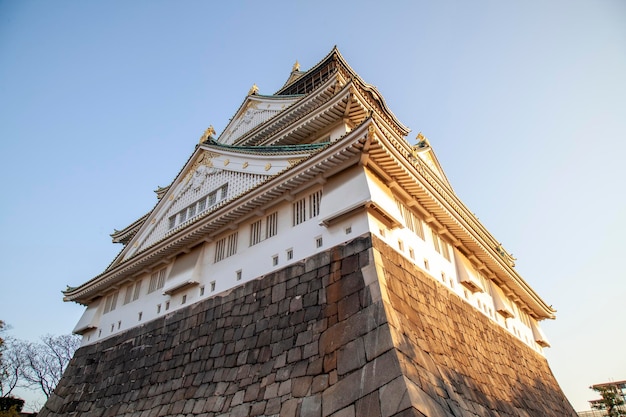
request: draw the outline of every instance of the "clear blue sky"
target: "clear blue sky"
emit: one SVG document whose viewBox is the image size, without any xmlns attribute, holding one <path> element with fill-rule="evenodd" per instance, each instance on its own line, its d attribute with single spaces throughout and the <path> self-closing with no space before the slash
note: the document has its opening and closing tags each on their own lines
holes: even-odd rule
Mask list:
<svg viewBox="0 0 626 417">
<path fill-rule="evenodd" d="M 263 95 L 274 93 L 285 82 L 296 58 L 305 70 L 319 61 L 336 45 L 361 78 L 377 87 L 396 116 L 412 129 L 411 140 L 420 130 L 428 137 L 456 191 L 506 249 L 518 257 L 517 270 L 558 313 L 557 320 L 543 324 L 553 346 L 546 353 L 553 372 L 576 409 L 586 409 L 594 394 L 587 386 L 612 379 L 626 379 L 626 278 L 624 273 L 626 222 L 625 164 L 626 138 L 626 3 L 622 1 L 408 1 L 404 2 L 274 1 L 225 2 L 193 1 L 0 1 L 0 171 L 3 185 L 0 200 L 0 276 L 2 288 L 0 318 L 12 325 L 12 336 L 33 340 L 46 333 L 69 334 L 82 312 L 81 306 L 61 302 L 64 286 L 80 284 L 102 272 L 121 248 L 111 243 L 109 234 L 148 212 L 157 201 L 153 190 L 171 182 L 210 123 L 219 134 L 255 82 Z"/>
</svg>

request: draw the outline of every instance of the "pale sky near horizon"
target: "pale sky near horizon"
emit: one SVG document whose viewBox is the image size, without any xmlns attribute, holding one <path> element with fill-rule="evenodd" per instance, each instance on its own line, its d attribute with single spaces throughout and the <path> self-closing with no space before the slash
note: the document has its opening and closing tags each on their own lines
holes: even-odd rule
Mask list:
<svg viewBox="0 0 626 417">
<path fill-rule="evenodd" d="M 157 201 L 153 189 L 170 184 L 210 123 L 220 133 L 255 82 L 261 94 L 272 94 L 284 84 L 296 59 L 306 71 L 337 45 L 352 68 L 368 83 L 375 85 L 399 120 L 411 128 L 410 141 L 421 131 L 427 136 L 457 194 L 510 253 L 518 258 L 516 268 L 545 301 L 557 308 L 557 320 L 541 323 L 553 346 L 545 351 L 553 373 L 576 410 L 585 410 L 596 394 L 587 388 L 594 383 L 626 379 L 626 282 L 623 269 L 626 226 L 625 164 L 626 138 L 626 1 L 397 1 L 393 2 L 283 1 L 248 2 L 168 1 L 0 1 L 0 173 L 3 183 L 0 211 L 0 276 L 2 288 L 0 319 L 12 325 L 9 335 L 31 341 L 46 333 L 69 334 L 84 310 L 81 306 L 62 302 L 61 290 L 82 283 L 102 272 L 120 250 L 108 236 L 150 211 Z"/>
</svg>

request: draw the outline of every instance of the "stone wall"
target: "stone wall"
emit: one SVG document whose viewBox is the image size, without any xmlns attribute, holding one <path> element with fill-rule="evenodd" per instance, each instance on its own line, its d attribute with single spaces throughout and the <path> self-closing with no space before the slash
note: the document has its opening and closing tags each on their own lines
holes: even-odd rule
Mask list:
<svg viewBox="0 0 626 417">
<path fill-rule="evenodd" d="M 123 416 L 132 417 L 181 416 L 379 417 L 398 416 L 576 416 L 553 377 L 544 358 L 521 343 L 431 279 L 376 238 L 365 236 L 269 275 L 247 282 L 229 293 L 210 298 L 109 339 L 79 349 L 58 386 L 39 416 Z"/>
</svg>

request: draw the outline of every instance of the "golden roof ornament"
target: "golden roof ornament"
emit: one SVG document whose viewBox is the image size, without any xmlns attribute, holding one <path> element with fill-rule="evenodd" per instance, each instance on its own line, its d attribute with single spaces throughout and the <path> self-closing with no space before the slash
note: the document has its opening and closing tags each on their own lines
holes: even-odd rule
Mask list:
<svg viewBox="0 0 626 417">
<path fill-rule="evenodd" d="M 203 135 L 201 137 L 199 143 L 205 142 L 206 141 L 210 139 L 216 133 L 212 125 L 210 125 L 205 131 Z"/>
<path fill-rule="evenodd" d="M 298 61 L 296 60 L 292 68 L 292 72 L 295 72 L 300 70 L 300 65 Z"/>
<path fill-rule="evenodd" d="M 250 89 L 248 93 L 248 95 L 253 95 L 257 94 L 259 89 L 257 85 L 255 84 L 253 84 L 253 85 Z"/>
<path fill-rule="evenodd" d="M 430 146 L 430 144 L 428 140 L 422 133 L 423 132 L 419 132 L 416 138 L 416 139 L 418 142 L 416 146 L 421 148 L 425 147 Z"/>
</svg>

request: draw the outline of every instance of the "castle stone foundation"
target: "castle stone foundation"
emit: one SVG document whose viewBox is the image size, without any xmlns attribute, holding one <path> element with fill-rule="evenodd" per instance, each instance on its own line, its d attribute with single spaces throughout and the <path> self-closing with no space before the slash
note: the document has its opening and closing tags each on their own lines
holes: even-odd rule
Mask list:
<svg viewBox="0 0 626 417">
<path fill-rule="evenodd" d="M 206 299 L 110 338 L 78 349 L 56 390 L 42 409 L 40 416 L 98 416 L 154 417 L 158 416 L 237 417 L 251 416 L 352 417 L 426 416 L 431 417 L 576 416 L 549 369 L 546 359 L 458 297 L 374 236 L 366 235 L 276 272 L 248 282 L 227 293 Z"/>
</svg>

